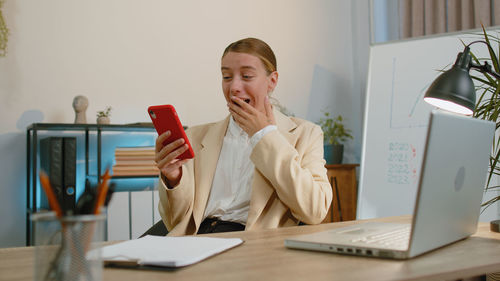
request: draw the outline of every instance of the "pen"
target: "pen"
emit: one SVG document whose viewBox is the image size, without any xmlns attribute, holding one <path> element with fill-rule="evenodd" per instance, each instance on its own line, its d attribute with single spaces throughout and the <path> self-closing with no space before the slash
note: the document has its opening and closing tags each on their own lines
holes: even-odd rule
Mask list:
<svg viewBox="0 0 500 281">
<path fill-rule="evenodd" d="M 109 186 L 108 190 L 104 204 L 104 206 L 108 206 L 112 196 L 116 188 L 116 184 L 114 183 L 110 183 Z"/>
<path fill-rule="evenodd" d="M 92 214 L 96 200 L 96 196 L 97 192 L 96 189 L 91 188 L 89 180 L 87 178 L 85 185 L 85 189 L 76 203 L 75 212 L 77 215 L 88 214 Z"/>
<path fill-rule="evenodd" d="M 94 207 L 93 213 L 95 214 L 99 214 L 101 208 L 105 202 L 107 191 L 108 193 L 108 182 L 110 178 L 109 169 L 106 169 L 105 173 L 102 178 L 101 184 L 99 186 L 97 190 L 97 198 Z"/>
<path fill-rule="evenodd" d="M 58 200 L 55 195 L 49 179 L 47 175 L 47 174 L 42 171 L 40 173 L 40 181 L 43 188 L 47 196 L 49 203 L 50 207 L 56 212 L 57 217 L 61 218 L 63 214 L 63 213 Z"/>
</svg>

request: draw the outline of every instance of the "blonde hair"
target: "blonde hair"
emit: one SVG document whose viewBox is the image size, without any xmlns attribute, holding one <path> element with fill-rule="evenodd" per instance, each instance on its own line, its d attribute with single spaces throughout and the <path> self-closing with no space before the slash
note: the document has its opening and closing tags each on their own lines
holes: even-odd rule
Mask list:
<svg viewBox="0 0 500 281">
<path fill-rule="evenodd" d="M 229 52 L 244 53 L 256 56 L 261 60 L 265 68 L 268 75 L 277 70 L 277 65 L 276 58 L 274 53 L 268 44 L 263 41 L 259 39 L 253 38 L 245 38 L 232 43 L 225 48 L 222 58 Z"/>
</svg>

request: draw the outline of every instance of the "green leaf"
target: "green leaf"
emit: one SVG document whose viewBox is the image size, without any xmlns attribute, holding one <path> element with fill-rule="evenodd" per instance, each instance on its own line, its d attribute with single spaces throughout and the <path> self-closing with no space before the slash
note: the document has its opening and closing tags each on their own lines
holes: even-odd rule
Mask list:
<svg viewBox="0 0 500 281">
<path fill-rule="evenodd" d="M 488 47 L 488 49 L 492 63 L 494 67 L 494 69 L 497 73 L 500 72 L 499 69 L 500 69 L 499 66 L 498 58 L 494 52 L 493 48 L 491 46 L 490 39 L 489 41 L 489 36 L 485 29 L 483 25 L 482 26 L 483 34 Z"/>
<path fill-rule="evenodd" d="M 496 123 L 496 129 L 500 129 L 500 123 L 498 120 L 500 116 L 500 83 L 496 78 L 489 74 L 476 71 L 471 76 L 476 85 L 476 92 L 478 95 L 476 102 L 474 117 L 481 119 L 493 121 Z M 499 38 L 488 33 L 483 26 L 482 31 L 474 36 L 481 36 L 481 39 L 487 44 L 489 57 L 481 58 L 477 57 L 471 52 L 472 59 L 477 65 L 486 62 L 492 65 L 495 72 L 500 72 L 500 66 L 498 56 L 491 44 L 494 43 L 498 45 L 498 52 L 500 55 L 500 42 Z M 499 190 L 500 186 L 494 183 L 493 176 L 500 175 L 500 138 L 497 133 L 492 141 L 492 152 L 489 159 L 489 166 L 487 180 L 487 186 L 485 190 Z M 496 196 L 482 204 L 483 210 L 500 200 L 500 196 Z"/>
</svg>

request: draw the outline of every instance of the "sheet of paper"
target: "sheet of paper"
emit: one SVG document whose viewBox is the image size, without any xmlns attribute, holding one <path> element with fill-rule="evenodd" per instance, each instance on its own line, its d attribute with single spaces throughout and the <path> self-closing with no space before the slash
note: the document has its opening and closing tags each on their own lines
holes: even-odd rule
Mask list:
<svg viewBox="0 0 500 281">
<path fill-rule="evenodd" d="M 192 264 L 239 245 L 243 243 L 243 240 L 236 238 L 219 238 L 194 236 L 174 237 L 150 236 L 145 237 L 133 240 L 126 241 L 108 246 L 102 248 L 102 257 L 104 261 L 112 261 L 135 262 L 139 265 L 146 265 L 170 267 L 180 267 Z"/>
</svg>

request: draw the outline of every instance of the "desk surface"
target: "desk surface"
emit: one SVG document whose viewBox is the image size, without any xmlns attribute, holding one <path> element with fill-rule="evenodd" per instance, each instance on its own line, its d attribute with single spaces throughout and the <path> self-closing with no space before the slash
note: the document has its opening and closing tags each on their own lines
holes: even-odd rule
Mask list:
<svg viewBox="0 0 500 281">
<path fill-rule="evenodd" d="M 214 280 L 296 280 L 448 280 L 471 277 L 500 271 L 500 233 L 489 232 L 489 223 L 480 223 L 476 234 L 469 238 L 410 260 L 400 261 L 338 255 L 327 253 L 286 249 L 284 245 L 284 238 L 291 236 L 319 231 L 354 224 L 361 221 L 344 222 L 309 226 L 300 226 L 269 230 L 225 233 L 208 235 L 220 237 L 239 237 L 245 240 L 245 244 L 196 264 L 173 271 L 159 271 L 105 268 L 103 275 L 103 281 L 121 280 L 205 280 L 209 277 Z M 33 248 L 29 247 L 0 249 L 0 280 L 32 280 L 33 268 Z M 409 222 L 410 216 L 376 219 L 371 221 Z"/>
</svg>

